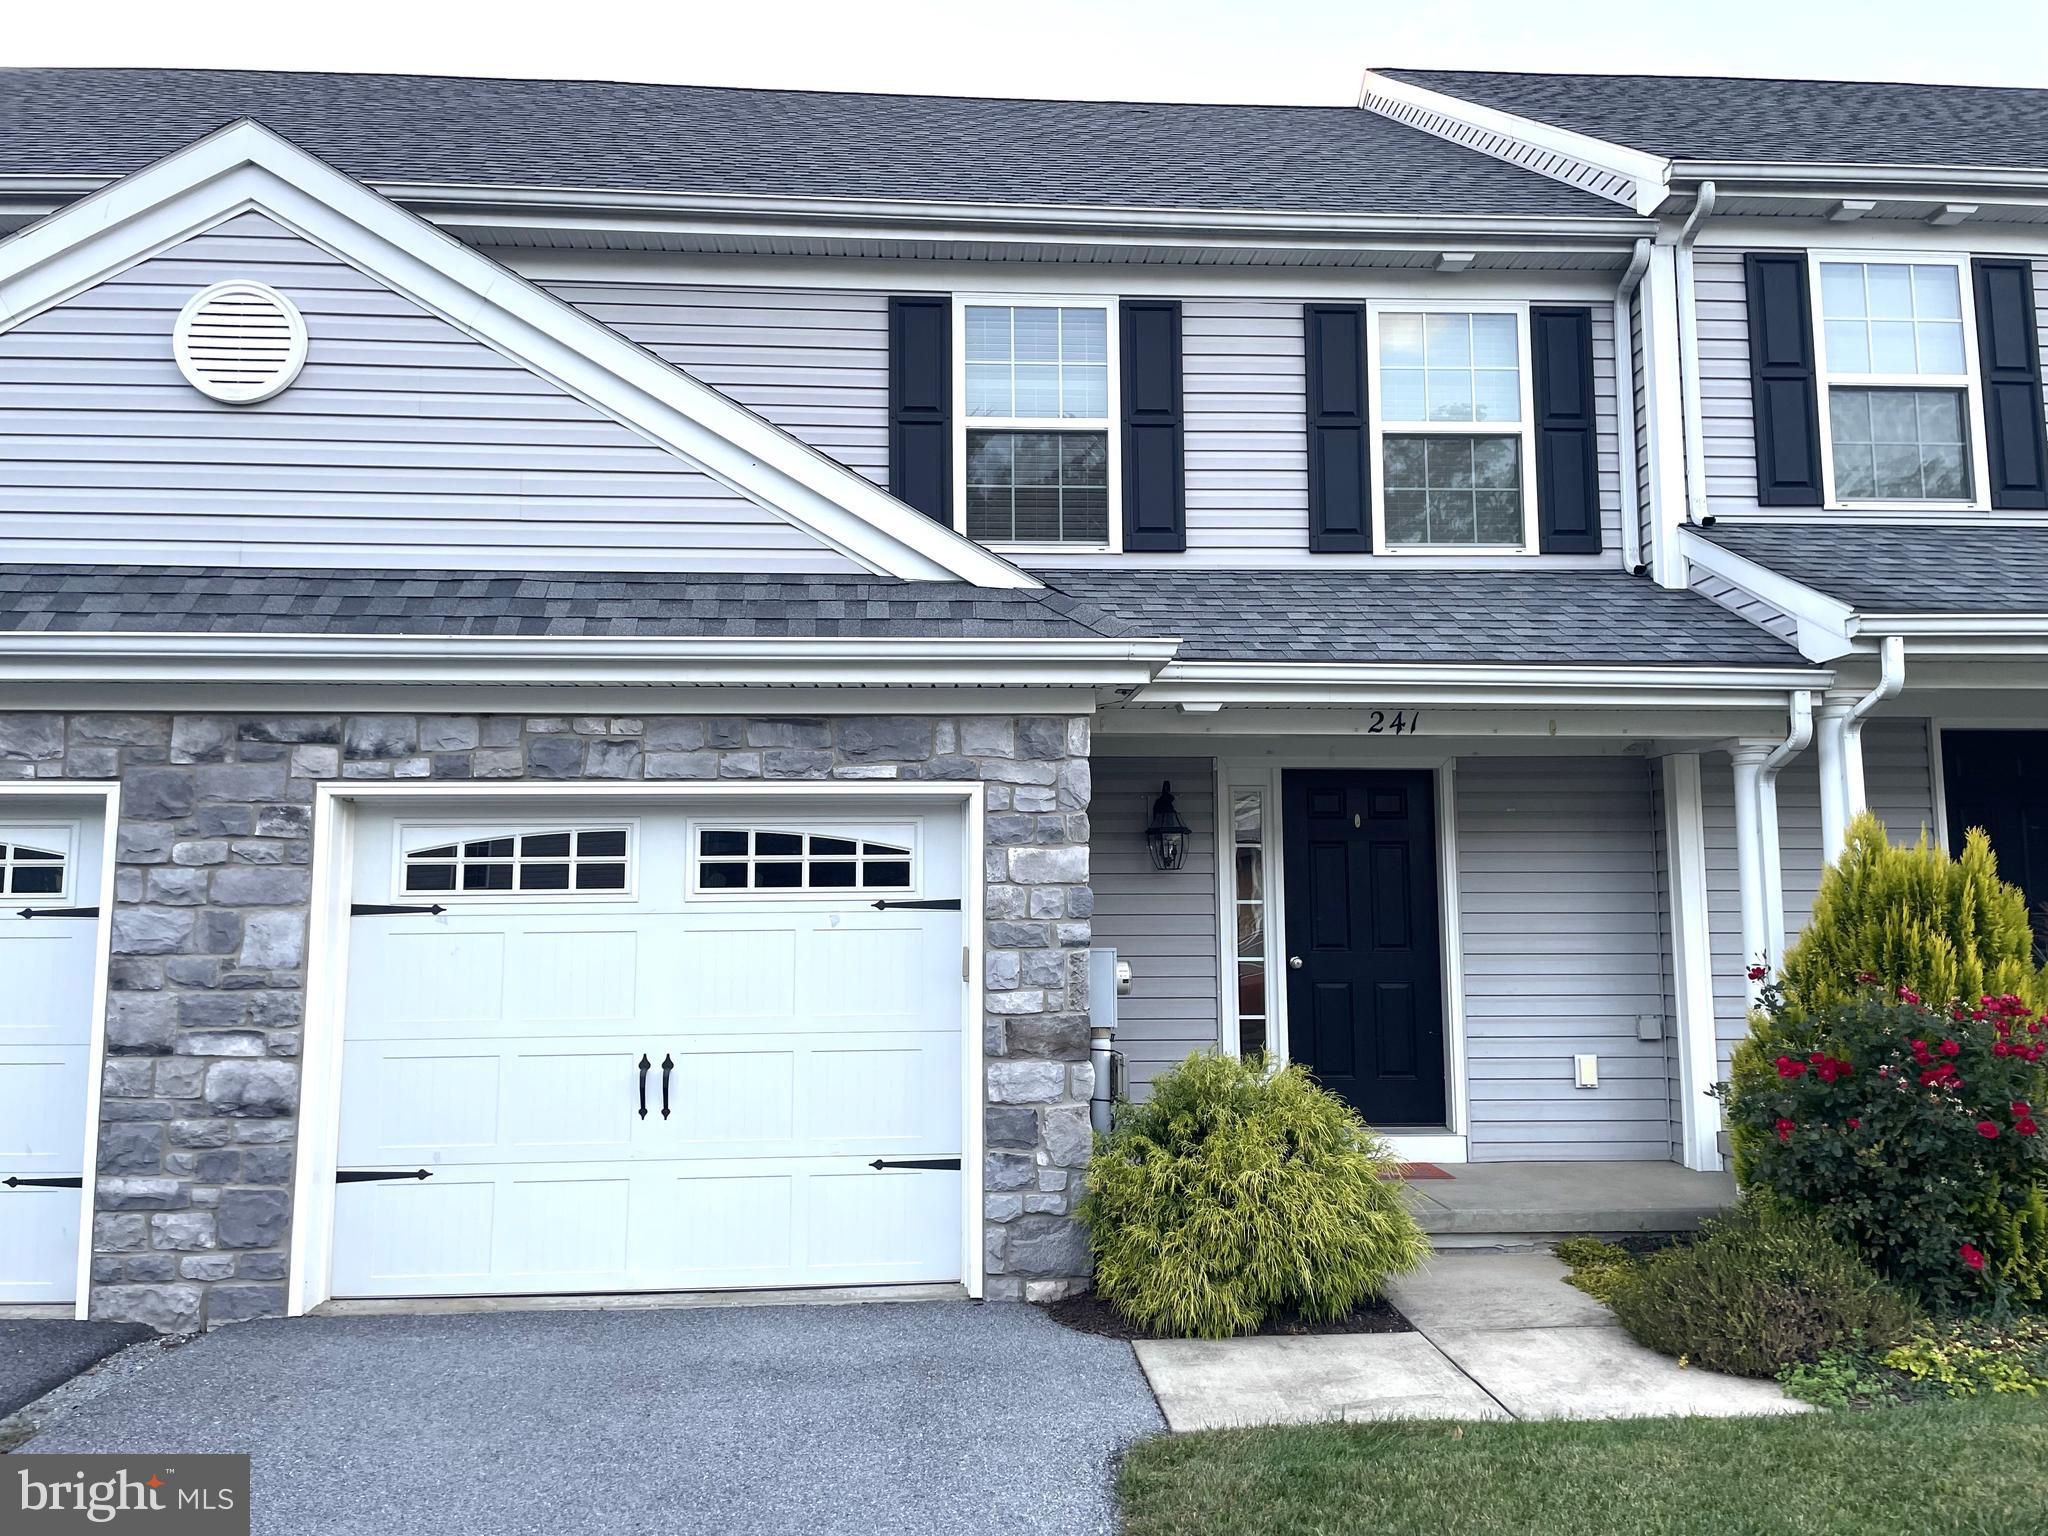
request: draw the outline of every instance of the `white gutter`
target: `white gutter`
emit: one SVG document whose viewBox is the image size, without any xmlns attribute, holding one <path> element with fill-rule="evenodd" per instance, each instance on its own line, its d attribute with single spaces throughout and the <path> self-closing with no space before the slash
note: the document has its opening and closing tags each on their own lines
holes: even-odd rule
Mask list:
<svg viewBox="0 0 2048 1536">
<path fill-rule="evenodd" d="M 1861 739 L 1863 724 L 1878 706 L 1898 696 L 1905 682 L 1905 638 L 1897 633 L 1882 637 L 1880 680 L 1870 691 L 1851 705 L 1844 723 L 1843 758 L 1847 819 L 1853 821 L 1867 806 Z"/>
<path fill-rule="evenodd" d="M 1757 778 L 1766 897 L 1766 932 L 1772 964 L 1782 961 L 1786 938 L 1784 908 L 1782 858 L 1777 783 L 1781 769 L 1802 754 L 1812 740 L 1814 728 L 1813 698 L 1810 689 L 1795 690 L 1790 697 L 1790 726 L 1786 738 L 1764 759 Z"/>
<path fill-rule="evenodd" d="M 1684 480 L 1686 488 L 1687 522 L 1698 526 L 1707 516 L 1699 385 L 1697 305 L 1691 249 L 1701 227 L 1713 211 L 1716 194 L 1715 182 L 1708 180 L 1699 185 L 1692 208 L 1675 241 L 1679 311 L 1680 382 L 1684 431 Z"/>
<path fill-rule="evenodd" d="M 1804 182 L 1822 184 L 1862 183 L 1919 186 L 1946 184 L 1953 190 L 1998 186 L 2026 189 L 2048 189 L 2048 169 L 1953 165 L 1908 165 L 1841 162 L 1679 160 L 1671 163 L 1672 181 L 1711 180 L 1733 183 L 1764 182 Z"/>
<path fill-rule="evenodd" d="M 1140 687 L 1154 676 L 1179 646 L 1176 639 L 1049 638 L 717 637 L 515 637 L 162 633 L 13 633 L 0 637 L 0 682 L 68 681 L 294 683 L 489 683 L 494 684 L 803 687 Z"/>
<path fill-rule="evenodd" d="M 1639 488 L 1634 470 L 1636 429 L 1631 316 L 1631 301 L 1649 265 L 1652 247 L 1650 238 L 1638 238 L 1630 263 L 1622 275 L 1612 307 L 1616 358 L 1630 360 L 1626 378 L 1617 378 L 1618 439 L 1623 448 L 1624 472 L 1620 475 L 1622 504 L 1622 541 L 1625 566 L 1633 572 L 1642 566 Z"/>
</svg>

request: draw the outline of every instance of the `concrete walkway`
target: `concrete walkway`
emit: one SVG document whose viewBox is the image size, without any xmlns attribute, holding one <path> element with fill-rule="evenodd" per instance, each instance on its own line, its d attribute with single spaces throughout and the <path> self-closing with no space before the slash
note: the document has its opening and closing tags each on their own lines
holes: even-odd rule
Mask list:
<svg viewBox="0 0 2048 1536">
<path fill-rule="evenodd" d="M 1389 1297 L 1415 1327 L 1415 1333 L 1139 1342 L 1136 1351 L 1172 1430 L 1183 1431 L 1247 1424 L 1359 1419 L 1607 1418 L 1676 1415 L 1728 1416 L 1802 1411 L 1773 1384 L 1689 1369 L 1630 1340 L 1604 1305 L 1563 1282 L 1567 1267 L 1547 1253 L 1440 1253 L 1426 1270 L 1391 1287 Z"/>
<path fill-rule="evenodd" d="M 658 1531 L 674 1536 L 979 1536 L 1109 1536 L 1115 1528 L 1111 1465 L 1126 1446 L 1165 1427 L 1126 1344 L 1072 1332 L 1026 1305 L 945 1302 L 806 1307 L 510 1313 L 420 1317 L 318 1317 L 237 1324 L 165 1352 L 119 1386 L 59 1416 L 20 1449 L 32 1452 L 251 1452 L 254 1531 L 261 1536 L 527 1536 L 601 1536 Z"/>
</svg>

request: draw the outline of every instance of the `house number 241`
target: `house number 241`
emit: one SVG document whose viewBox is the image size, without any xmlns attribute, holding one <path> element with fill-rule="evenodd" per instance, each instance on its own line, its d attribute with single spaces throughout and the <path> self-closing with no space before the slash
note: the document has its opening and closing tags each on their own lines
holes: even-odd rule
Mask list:
<svg viewBox="0 0 2048 1536">
<path fill-rule="evenodd" d="M 1366 734 L 1384 734 L 1389 733 L 1398 735 L 1419 732 L 1420 726 L 1420 713 L 1398 710 L 1391 713 L 1378 709 L 1371 711 Z"/>
</svg>

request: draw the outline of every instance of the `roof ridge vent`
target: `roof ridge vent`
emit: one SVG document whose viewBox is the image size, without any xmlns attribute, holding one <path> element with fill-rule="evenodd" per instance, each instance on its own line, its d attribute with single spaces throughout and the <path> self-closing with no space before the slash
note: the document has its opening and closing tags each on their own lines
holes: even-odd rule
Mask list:
<svg viewBox="0 0 2048 1536">
<path fill-rule="evenodd" d="M 307 359 L 308 335 L 303 316 L 285 295 L 263 283 L 240 279 L 215 283 L 193 296 L 180 311 L 173 332 L 174 357 L 185 380 L 207 397 L 228 404 L 253 404 L 276 396 L 294 381 Z"/>
</svg>

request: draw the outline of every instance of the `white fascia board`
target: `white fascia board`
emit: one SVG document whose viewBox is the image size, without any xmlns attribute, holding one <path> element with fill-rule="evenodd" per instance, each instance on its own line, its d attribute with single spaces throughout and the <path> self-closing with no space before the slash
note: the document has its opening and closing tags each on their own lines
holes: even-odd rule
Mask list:
<svg viewBox="0 0 2048 1536">
<path fill-rule="evenodd" d="M 548 686 L 625 684 L 757 687 L 1029 687 L 1136 688 L 1151 680 L 1179 645 L 1176 639 L 1051 638 L 699 637 L 516 637 L 83 632 L 0 635 L 0 681 L 28 683 L 61 680 L 184 683 L 454 683 Z"/>
<path fill-rule="evenodd" d="M 1632 205 L 1638 214 L 1649 215 L 1666 199 L 1673 163 L 1664 157 L 1546 123 L 1367 71 L 1360 87 L 1359 106 L 1364 109 L 1368 96 L 1383 96 L 1456 119 L 1481 130 L 1493 132 L 1588 164 L 1628 179 L 1633 187 Z"/>
<path fill-rule="evenodd" d="M 1749 183 L 1761 188 L 1790 183 L 1833 187 L 1891 186 L 1959 191 L 1995 187 L 2035 191 L 2048 190 L 2048 170 L 1952 165 L 1898 165 L 1794 161 L 1790 162 L 1681 160 L 1670 162 L 1670 178 L 1675 184 L 1714 180 L 1724 195 L 1739 193 Z"/>
<path fill-rule="evenodd" d="M 239 121 L 0 242 L 0 330 L 61 301 L 116 271 L 245 209 L 265 211 L 595 407 L 704 469 L 714 478 L 810 531 L 870 570 L 903 579 L 963 581 L 986 587 L 1036 588 L 1038 580 L 904 503 L 508 269 L 251 121 Z"/>
<path fill-rule="evenodd" d="M 1250 249 L 1282 242 L 1336 248 L 1394 240 L 1434 248 L 1451 236 L 1514 248 L 1526 240 L 1546 249 L 1562 242 L 1626 243 L 1654 230 L 1654 222 L 1618 211 L 1613 217 L 1357 213 L 865 199 L 377 181 L 366 186 L 443 227 L 485 226 L 655 233 L 665 231 L 752 237 L 852 236 L 913 241 L 988 238 L 1144 245 L 1212 244 L 1236 239 Z M 40 212 L 111 183 L 106 178 L 0 177 L 0 195 Z"/>
<path fill-rule="evenodd" d="M 1681 527 L 1679 553 L 1687 565 L 1719 577 L 1790 617 L 1798 627 L 1798 644 L 1801 654 L 1816 662 L 1830 661 L 1846 653 L 1859 632 L 1859 616 L 1852 606 L 1716 544 L 1692 527 Z"/>
<path fill-rule="evenodd" d="M 1408 705 L 1432 704 L 1509 707 L 1706 705 L 1739 708 L 1778 703 L 1789 690 L 1824 686 L 1830 674 L 1799 668 L 1345 664 L 1222 662 L 1173 662 L 1162 668 L 1156 681 L 1131 700 L 1144 705 L 1182 704 L 1271 705 L 1287 704 Z"/>
</svg>

